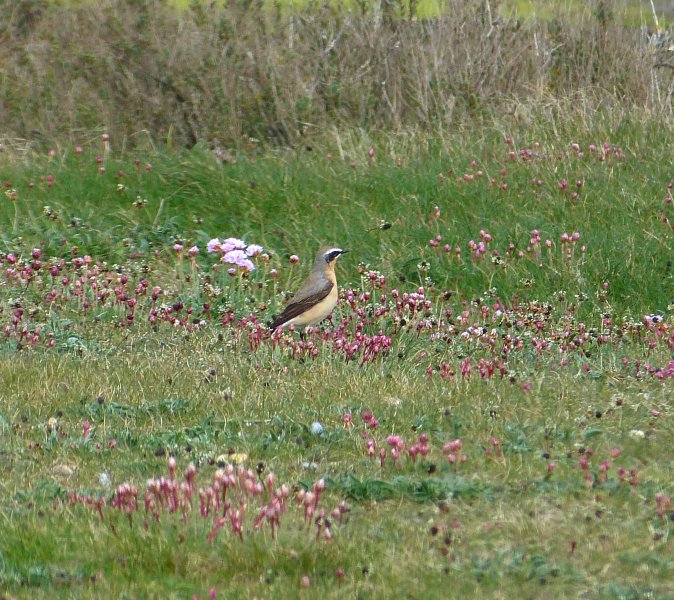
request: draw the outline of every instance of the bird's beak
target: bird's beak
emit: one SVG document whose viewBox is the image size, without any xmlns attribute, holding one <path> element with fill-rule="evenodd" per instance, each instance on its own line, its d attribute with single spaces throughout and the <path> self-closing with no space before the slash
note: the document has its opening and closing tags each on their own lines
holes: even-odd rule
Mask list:
<svg viewBox="0 0 674 600">
<path fill-rule="evenodd" d="M 341 250 L 341 254 L 344 254 L 349 252 L 351 251 L 347 249 L 345 250 Z"/>
</svg>

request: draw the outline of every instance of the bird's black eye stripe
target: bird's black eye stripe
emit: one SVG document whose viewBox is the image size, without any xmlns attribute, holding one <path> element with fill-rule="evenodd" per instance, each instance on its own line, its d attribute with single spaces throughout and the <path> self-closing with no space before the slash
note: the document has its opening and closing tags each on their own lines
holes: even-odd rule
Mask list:
<svg viewBox="0 0 674 600">
<path fill-rule="evenodd" d="M 325 254 L 325 259 L 327 263 L 330 263 L 340 255 L 343 253 L 340 249 L 335 249 L 330 251 Z"/>
</svg>

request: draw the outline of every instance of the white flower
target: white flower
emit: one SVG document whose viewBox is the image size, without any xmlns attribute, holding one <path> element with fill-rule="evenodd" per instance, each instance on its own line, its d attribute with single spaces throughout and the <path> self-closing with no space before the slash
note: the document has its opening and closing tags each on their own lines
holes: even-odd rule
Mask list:
<svg viewBox="0 0 674 600">
<path fill-rule="evenodd" d="M 207 251 L 208 253 L 212 253 L 220 250 L 221 244 L 219 238 L 214 238 L 209 241 L 207 245 Z"/>
<path fill-rule="evenodd" d="M 246 259 L 237 264 L 241 268 L 243 268 L 250 272 L 254 270 L 255 266 L 253 262 L 248 259 Z"/>
<path fill-rule="evenodd" d="M 243 260 L 248 260 L 244 251 L 240 249 L 234 249 L 226 252 L 222 259 L 223 262 L 231 264 L 236 264 L 238 267 Z"/>
<path fill-rule="evenodd" d="M 311 428 L 310 429 L 312 434 L 317 435 L 319 435 L 323 433 L 324 429 L 323 425 L 320 422 L 316 421 L 311 424 Z"/>
<path fill-rule="evenodd" d="M 258 255 L 263 251 L 263 247 L 259 245 L 254 244 L 250 244 L 246 249 L 246 253 L 249 257 L 253 257 Z"/>
<path fill-rule="evenodd" d="M 236 249 L 228 251 L 222 258 L 221 261 L 226 263 L 233 264 L 237 265 L 239 268 L 249 270 L 247 271 L 252 271 L 256 268 L 253 262 L 247 258 L 246 253 L 242 250 Z"/>
<path fill-rule="evenodd" d="M 246 245 L 244 241 L 237 238 L 230 238 L 225 239 L 222 243 L 222 251 L 226 253 L 232 250 L 241 250 L 245 249 Z"/>
</svg>

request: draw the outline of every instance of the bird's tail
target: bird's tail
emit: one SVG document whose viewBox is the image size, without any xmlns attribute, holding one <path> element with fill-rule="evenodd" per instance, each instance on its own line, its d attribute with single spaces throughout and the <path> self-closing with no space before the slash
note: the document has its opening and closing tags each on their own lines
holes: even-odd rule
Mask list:
<svg viewBox="0 0 674 600">
<path fill-rule="evenodd" d="M 277 316 L 273 316 L 275 317 L 267 324 L 269 329 L 269 331 L 273 333 L 276 329 L 285 323 L 285 320 L 282 319 Z"/>
</svg>

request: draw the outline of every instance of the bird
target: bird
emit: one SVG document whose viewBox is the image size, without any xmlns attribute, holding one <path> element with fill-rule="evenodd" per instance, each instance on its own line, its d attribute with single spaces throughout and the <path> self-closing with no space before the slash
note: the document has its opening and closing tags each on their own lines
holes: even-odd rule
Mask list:
<svg viewBox="0 0 674 600">
<path fill-rule="evenodd" d="M 280 315 L 275 316 L 269 326 L 272 331 L 284 326 L 293 324 L 299 327 L 306 327 L 320 322 L 330 314 L 336 305 L 338 298 L 338 289 L 335 274 L 335 266 L 337 258 L 349 251 L 336 247 L 327 245 L 322 247 L 318 252 L 314 261 L 312 271 Z"/>
</svg>

